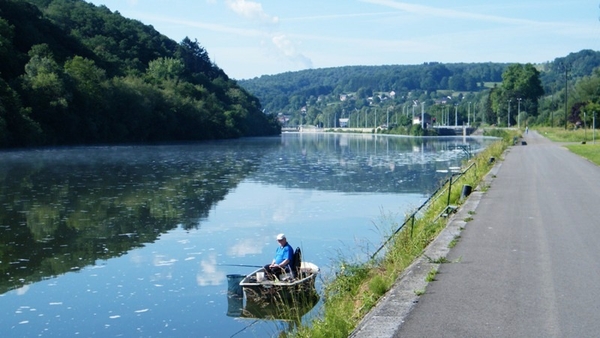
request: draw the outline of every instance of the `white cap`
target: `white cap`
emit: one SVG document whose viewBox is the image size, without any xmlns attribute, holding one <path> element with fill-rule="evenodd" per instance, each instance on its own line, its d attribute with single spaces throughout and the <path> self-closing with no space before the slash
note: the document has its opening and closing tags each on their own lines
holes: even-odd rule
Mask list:
<svg viewBox="0 0 600 338">
<path fill-rule="evenodd" d="M 286 237 L 283 233 L 279 233 L 281 234 L 278 234 L 276 238 L 278 241 L 286 238 Z"/>
</svg>

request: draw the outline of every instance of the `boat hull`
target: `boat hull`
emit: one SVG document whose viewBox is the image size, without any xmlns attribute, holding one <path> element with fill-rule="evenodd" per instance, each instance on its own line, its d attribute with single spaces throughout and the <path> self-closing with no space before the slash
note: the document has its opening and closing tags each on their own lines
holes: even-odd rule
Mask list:
<svg viewBox="0 0 600 338">
<path fill-rule="evenodd" d="M 284 277 L 273 280 L 259 280 L 260 273 L 264 273 L 264 269 L 261 268 L 246 276 L 239 284 L 242 288 L 246 298 L 256 302 L 263 301 L 269 301 L 278 299 L 288 299 L 304 295 L 312 297 L 315 293 L 315 282 L 319 269 L 316 265 L 308 262 L 302 262 L 299 275 L 294 279 Z"/>
</svg>

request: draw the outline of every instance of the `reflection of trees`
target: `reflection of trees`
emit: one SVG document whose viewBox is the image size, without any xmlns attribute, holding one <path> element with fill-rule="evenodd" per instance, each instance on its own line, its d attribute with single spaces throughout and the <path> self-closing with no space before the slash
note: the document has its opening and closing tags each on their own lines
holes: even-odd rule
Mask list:
<svg viewBox="0 0 600 338">
<path fill-rule="evenodd" d="M 261 181 L 282 185 L 288 188 L 303 188 L 344 192 L 413 193 L 421 193 L 435 190 L 443 176 L 436 172 L 437 169 L 447 169 L 451 166 L 458 166 L 466 157 L 464 152 L 453 150 L 452 146 L 463 143 L 462 138 L 443 138 L 427 139 L 403 137 L 384 137 L 372 135 L 349 135 L 307 134 L 296 136 L 292 134 L 282 138 L 282 146 L 279 151 L 268 154 L 263 161 L 263 167 L 257 174 Z M 485 141 L 471 139 L 467 140 L 475 150 L 485 147 Z"/>
<path fill-rule="evenodd" d="M 460 162 L 465 156 L 448 150 L 458 139 L 442 141 L 409 138 L 377 137 L 373 135 L 340 135 L 318 134 L 219 142 L 197 146 L 83 148 L 1 153 L 0 158 L 0 293 L 36 281 L 90 265 L 97 261 L 119 256 L 136 247 L 155 241 L 160 234 L 179 226 L 188 229 L 199 227 L 201 221 L 208 217 L 209 211 L 246 177 L 266 183 L 306 189 L 319 189 L 344 192 L 407 192 L 422 193 L 435 187 L 441 177 L 436 176 L 435 169 L 445 169 Z"/>
<path fill-rule="evenodd" d="M 170 147 L 105 148 L 72 150 L 17 153 L 9 154 L 0 163 L 0 274 L 0 294 L 26 284 L 73 270 L 77 270 L 101 260 L 122 255 L 131 249 L 155 241 L 159 235 L 180 225 L 186 229 L 199 227 L 201 221 L 208 216 L 210 210 L 247 176 L 257 168 L 265 147 L 261 145 L 259 154 L 251 142 L 231 142 L 222 147 L 217 144 L 214 148 Z M 35 158 L 22 160 L 21 156 Z"/>
</svg>

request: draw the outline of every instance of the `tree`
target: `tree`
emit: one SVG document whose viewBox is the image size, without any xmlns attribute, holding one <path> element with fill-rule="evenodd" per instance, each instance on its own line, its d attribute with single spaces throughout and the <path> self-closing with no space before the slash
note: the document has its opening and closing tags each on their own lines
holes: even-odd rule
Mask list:
<svg viewBox="0 0 600 338">
<path fill-rule="evenodd" d="M 513 64 L 508 67 L 502 75 L 502 86 L 490 93 L 491 105 L 493 111 L 498 112 L 496 117 L 502 124 L 505 121 L 511 125 L 515 125 L 514 121 L 516 121 L 519 102 L 519 97 L 521 100 L 521 110 L 531 116 L 538 116 L 538 100 L 544 93 L 537 69 L 529 63 L 525 65 L 519 64 Z M 510 117 L 508 115 L 510 110 Z"/>
<path fill-rule="evenodd" d="M 148 68 L 147 73 L 150 78 L 159 83 L 163 81 L 172 81 L 177 82 L 184 72 L 185 67 L 182 61 L 177 59 L 171 58 L 159 58 L 150 62 Z"/>
</svg>

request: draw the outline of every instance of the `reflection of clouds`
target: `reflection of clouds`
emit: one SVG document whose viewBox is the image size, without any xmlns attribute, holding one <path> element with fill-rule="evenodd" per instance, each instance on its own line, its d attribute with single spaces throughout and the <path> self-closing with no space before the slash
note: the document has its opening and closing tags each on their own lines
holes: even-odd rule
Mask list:
<svg viewBox="0 0 600 338">
<path fill-rule="evenodd" d="M 16 294 L 20 296 L 21 295 L 23 295 L 27 293 L 30 287 L 28 286 L 30 285 L 24 285 L 24 286 L 15 290 Z"/>
<path fill-rule="evenodd" d="M 143 256 L 137 251 L 133 251 L 132 253 L 131 251 L 130 260 L 131 262 L 137 265 L 141 265 L 145 260 Z"/>
<path fill-rule="evenodd" d="M 293 216 L 296 208 L 296 204 L 291 200 L 287 200 L 282 203 L 277 204 L 277 206 L 273 213 L 272 220 L 278 222 L 284 222 L 288 220 L 291 216 Z"/>
<path fill-rule="evenodd" d="M 177 262 L 177 259 L 168 259 L 168 260 L 164 258 L 166 256 L 162 255 L 156 255 L 153 262 L 154 266 L 170 266 Z"/>
<path fill-rule="evenodd" d="M 217 270 L 216 255 L 211 255 L 206 259 L 202 260 L 200 264 L 201 270 L 197 275 L 197 282 L 199 286 L 216 285 L 220 285 L 225 279 L 225 273 Z"/>
<path fill-rule="evenodd" d="M 228 256 L 241 257 L 253 254 L 258 254 L 262 253 L 263 245 L 259 245 L 256 240 L 249 239 L 245 239 L 237 243 L 228 249 Z"/>
</svg>

